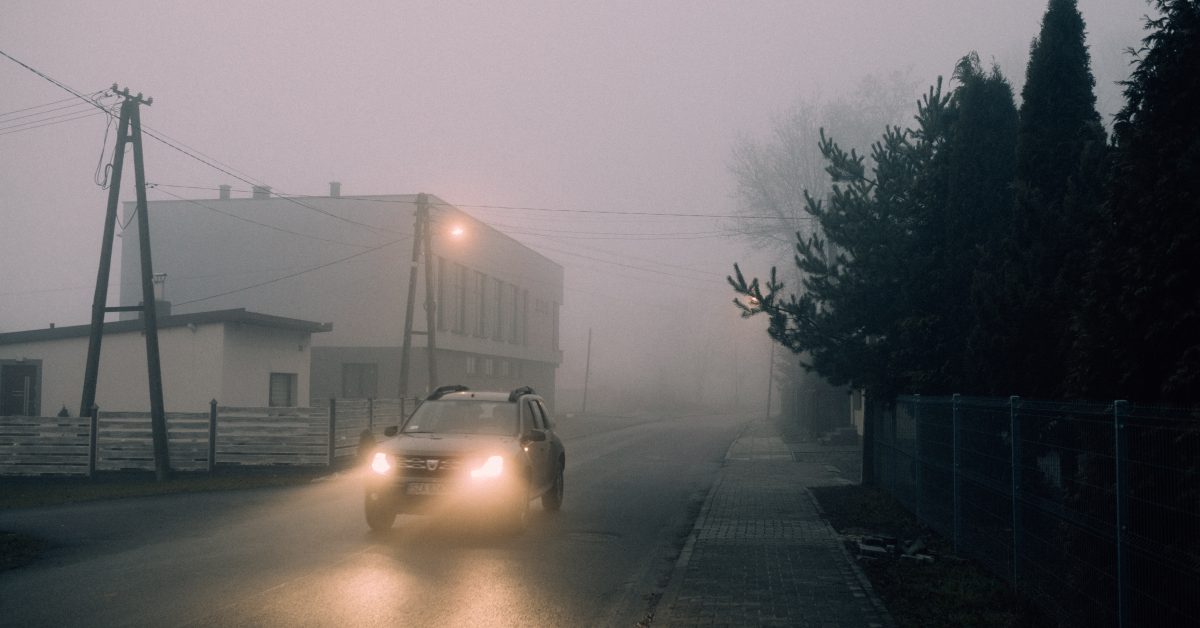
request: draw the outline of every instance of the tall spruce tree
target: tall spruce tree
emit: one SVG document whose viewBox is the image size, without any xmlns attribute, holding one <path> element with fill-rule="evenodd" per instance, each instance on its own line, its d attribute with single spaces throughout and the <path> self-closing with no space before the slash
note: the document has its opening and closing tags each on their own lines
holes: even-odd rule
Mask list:
<svg viewBox="0 0 1200 628">
<path fill-rule="evenodd" d="M 1084 302 L 1075 319 L 1078 336 L 1072 379 L 1078 394 L 1148 401 L 1160 400 L 1194 403 L 1200 401 L 1200 152 L 1200 83 L 1196 80 L 1200 61 L 1200 4 L 1194 0 L 1156 0 L 1161 17 L 1147 20 L 1148 33 L 1131 77 L 1124 85 L 1127 104 L 1115 119 L 1114 156 L 1100 241 L 1094 249 Z"/>
<path fill-rule="evenodd" d="M 983 253 L 999 226 L 1006 224 L 1011 214 L 1018 116 L 1011 86 L 996 66 L 986 73 L 974 52 L 959 62 L 954 75 L 958 85 L 954 91 L 952 105 L 953 117 L 945 148 L 940 152 L 937 167 L 945 178 L 939 248 L 943 255 L 937 263 L 937 275 L 929 279 L 930 297 L 942 322 L 938 334 L 930 340 L 938 357 L 934 372 L 943 392 L 977 392 L 986 376 L 983 362 L 967 352 L 968 338 L 977 321 L 969 298 L 977 273 L 982 270 Z"/>
<path fill-rule="evenodd" d="M 1078 308 L 1088 249 L 1098 221 L 1101 184 L 1105 160 L 1105 134 L 1095 107 L 1094 83 L 1085 42 L 1085 26 L 1074 0 L 1049 0 L 1038 37 L 1032 42 L 1019 115 L 1014 208 L 1009 224 L 1001 230 L 1002 240 L 991 244 L 986 258 L 992 267 L 980 271 L 973 300 L 979 320 L 971 339 L 971 354 L 987 366 L 981 392 L 1046 397 L 1063 394 L 1072 342 L 1071 313 Z"/>
</svg>

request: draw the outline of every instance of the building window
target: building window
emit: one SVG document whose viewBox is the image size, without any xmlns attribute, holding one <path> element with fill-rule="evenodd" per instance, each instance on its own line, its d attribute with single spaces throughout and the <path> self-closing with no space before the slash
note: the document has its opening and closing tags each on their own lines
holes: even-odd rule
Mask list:
<svg viewBox="0 0 1200 628">
<path fill-rule="evenodd" d="M 273 407 L 295 407 L 297 396 L 297 374 L 293 373 L 271 373 L 270 377 L 268 406 Z"/>
<path fill-rule="evenodd" d="M 436 306 L 437 329 L 445 332 L 448 328 L 448 320 L 447 283 L 449 279 L 447 269 L 447 264 L 445 259 L 439 256 L 436 258 L 437 263 Z"/>
<path fill-rule="evenodd" d="M 529 295 L 528 290 L 522 290 L 521 313 L 519 329 L 519 344 L 526 346 L 528 345 L 528 326 L 529 304 Z"/>
<path fill-rule="evenodd" d="M 483 375 L 488 376 L 494 376 L 494 360 L 491 358 L 482 358 Z"/>
<path fill-rule="evenodd" d="M 497 371 L 496 375 L 499 377 L 508 377 L 509 373 L 509 361 L 502 359 L 497 360 Z"/>
<path fill-rule="evenodd" d="M 455 308 L 454 313 L 454 332 L 464 335 L 468 333 L 466 325 L 467 311 L 467 293 L 468 269 L 464 266 L 460 264 L 455 264 L 456 280 Z"/>
<path fill-rule="evenodd" d="M 515 344 L 519 342 L 519 336 L 518 334 L 520 322 L 519 295 L 519 288 L 515 285 L 510 285 L 510 307 L 511 311 L 510 322 L 510 327 L 507 339 L 509 343 Z"/>
<path fill-rule="evenodd" d="M 552 329 L 553 327 L 552 335 L 552 348 L 557 351 L 560 348 L 559 339 L 559 324 L 560 304 L 554 301 L 552 309 Z"/>
<path fill-rule="evenodd" d="M 480 272 L 476 272 L 476 279 L 478 282 L 478 316 L 477 325 L 475 332 L 475 337 L 487 338 L 488 322 L 488 310 L 487 306 L 488 294 L 488 277 Z"/>
<path fill-rule="evenodd" d="M 491 295 L 493 308 L 496 313 L 494 317 L 494 325 L 492 329 L 491 338 L 497 341 L 502 341 L 505 327 L 504 292 L 504 285 L 502 281 L 497 278 L 492 278 Z"/>
<path fill-rule="evenodd" d="M 372 363 L 357 364 L 353 363 L 342 364 L 342 398 L 377 398 L 377 365 Z"/>
<path fill-rule="evenodd" d="M 478 375 L 478 361 L 477 357 L 473 355 L 466 356 L 466 366 L 465 371 L 467 375 Z"/>
</svg>

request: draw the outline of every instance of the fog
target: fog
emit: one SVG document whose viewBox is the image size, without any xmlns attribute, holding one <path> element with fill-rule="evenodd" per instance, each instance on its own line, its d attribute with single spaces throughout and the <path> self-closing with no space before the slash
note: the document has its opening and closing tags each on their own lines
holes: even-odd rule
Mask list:
<svg viewBox="0 0 1200 628">
<path fill-rule="evenodd" d="M 141 113 L 144 124 L 186 148 L 190 155 L 148 139 L 145 149 L 150 199 L 214 198 L 221 183 L 249 193 L 231 174 L 265 184 L 283 194 L 322 195 L 337 180 L 345 195 L 432 193 L 489 223 L 565 267 L 561 366 L 557 374 L 561 412 L 579 405 L 591 330 L 589 410 L 629 411 L 661 401 L 762 407 L 767 388 L 768 348 L 764 321 L 739 319 L 724 279 L 736 261 L 754 275 L 790 261 L 781 250 L 754 250 L 738 236 L 730 154 L 739 141 L 769 141 L 773 121 L 800 102 L 822 102 L 852 91 L 865 77 L 906 71 L 917 84 L 912 100 L 972 49 L 1000 66 L 1019 94 L 1030 40 L 1036 35 L 1046 1 L 778 2 L 352 2 L 163 3 L 120 0 L 102 3 L 8 0 L 0 20 L 0 49 L 44 75 L 0 56 L 0 265 L 0 332 L 88 322 L 107 194 L 96 182 L 97 167 L 112 157 L 106 117 L 84 106 L 24 118 L 26 109 L 71 97 L 49 78 L 87 94 L 118 84 L 154 99 Z M 1098 106 L 1107 121 L 1123 102 L 1114 82 L 1127 76 L 1126 48 L 1138 44 L 1146 4 L 1133 0 L 1081 0 L 1097 83 Z M 271 265 L 271 260 L 247 258 L 247 270 Z M 121 199 L 134 199 L 130 175 Z"/>
</svg>

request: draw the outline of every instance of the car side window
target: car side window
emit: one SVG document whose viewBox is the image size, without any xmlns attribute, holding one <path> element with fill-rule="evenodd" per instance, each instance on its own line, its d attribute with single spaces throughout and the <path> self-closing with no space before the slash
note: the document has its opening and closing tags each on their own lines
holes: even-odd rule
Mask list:
<svg viewBox="0 0 1200 628">
<path fill-rule="evenodd" d="M 554 426 L 549 412 L 547 411 L 543 402 L 539 400 L 536 404 L 541 413 L 545 427 L 552 430 Z"/>
</svg>

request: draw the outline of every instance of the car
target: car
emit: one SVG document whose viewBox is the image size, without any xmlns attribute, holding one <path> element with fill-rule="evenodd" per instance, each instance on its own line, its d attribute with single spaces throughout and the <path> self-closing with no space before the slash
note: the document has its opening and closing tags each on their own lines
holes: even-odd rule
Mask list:
<svg viewBox="0 0 1200 628">
<path fill-rule="evenodd" d="M 557 512 L 562 506 L 564 491 L 565 449 L 556 433 L 544 399 L 527 385 L 508 392 L 473 391 L 462 385 L 447 385 L 435 389 L 400 426 L 391 426 L 384 433 L 387 438 L 375 444 L 366 457 L 364 511 L 368 527 L 376 532 L 391 529 L 397 514 L 480 513 L 516 532 L 524 529 L 528 522 L 531 500 L 540 499 L 544 511 Z"/>
</svg>

